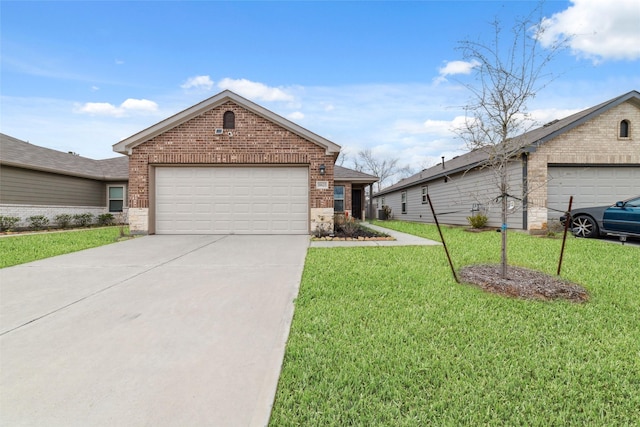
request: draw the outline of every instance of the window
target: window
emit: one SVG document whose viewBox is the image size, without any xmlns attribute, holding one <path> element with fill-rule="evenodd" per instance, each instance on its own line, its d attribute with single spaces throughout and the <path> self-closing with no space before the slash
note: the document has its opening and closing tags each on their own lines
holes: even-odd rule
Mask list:
<svg viewBox="0 0 640 427">
<path fill-rule="evenodd" d="M 223 128 L 226 129 L 235 129 L 235 116 L 234 112 L 230 111 L 226 111 L 223 116 Z"/>
<path fill-rule="evenodd" d="M 343 186 L 334 186 L 334 211 L 337 212 L 344 212 L 345 192 L 345 187 Z"/>
<path fill-rule="evenodd" d="M 629 136 L 629 121 L 627 120 L 623 120 L 620 122 L 619 133 L 619 137 L 622 138 L 628 138 Z"/>
<path fill-rule="evenodd" d="M 124 207 L 124 194 L 125 196 L 124 186 L 108 186 L 108 206 L 109 212 L 122 212 Z"/>
<path fill-rule="evenodd" d="M 405 191 L 404 190 L 401 194 L 401 210 L 402 214 L 406 214 L 407 212 L 407 192 Z"/>
<path fill-rule="evenodd" d="M 423 204 L 427 204 L 428 202 L 427 193 L 428 195 L 427 186 L 423 186 L 421 189 L 421 199 Z"/>
</svg>

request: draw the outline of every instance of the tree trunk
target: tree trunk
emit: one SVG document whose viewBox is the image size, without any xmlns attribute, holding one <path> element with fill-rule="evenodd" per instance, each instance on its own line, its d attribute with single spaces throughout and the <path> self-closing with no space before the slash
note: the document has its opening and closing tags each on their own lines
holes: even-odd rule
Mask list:
<svg viewBox="0 0 640 427">
<path fill-rule="evenodd" d="M 502 278 L 507 278 L 507 212 L 508 208 L 507 193 L 507 169 L 503 165 L 503 169 L 501 171 L 501 191 L 502 195 L 501 204 L 502 217 L 501 234 L 501 270 Z"/>
</svg>

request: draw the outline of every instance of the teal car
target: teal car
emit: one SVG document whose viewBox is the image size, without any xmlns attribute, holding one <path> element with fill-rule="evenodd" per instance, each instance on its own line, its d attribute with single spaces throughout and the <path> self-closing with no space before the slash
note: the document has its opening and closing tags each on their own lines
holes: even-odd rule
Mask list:
<svg viewBox="0 0 640 427">
<path fill-rule="evenodd" d="M 576 209 L 571 211 L 569 216 L 563 216 L 559 219 L 564 226 L 569 217 L 571 220 L 570 227 L 575 236 L 589 238 L 598 237 L 610 234 L 640 237 L 640 196 L 622 201 L 618 201 L 614 205 L 584 208 Z"/>
</svg>

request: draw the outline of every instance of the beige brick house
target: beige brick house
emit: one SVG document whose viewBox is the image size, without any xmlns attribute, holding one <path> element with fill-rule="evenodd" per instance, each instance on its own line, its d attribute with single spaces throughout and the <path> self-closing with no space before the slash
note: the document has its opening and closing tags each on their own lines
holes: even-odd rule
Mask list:
<svg viewBox="0 0 640 427">
<path fill-rule="evenodd" d="M 114 145 L 114 151 L 129 155 L 129 220 L 131 231 L 139 233 L 175 234 L 309 234 L 321 223 L 328 227 L 332 222 L 335 207 L 359 218 L 364 202 L 364 186 L 377 182 L 377 177 L 341 169 L 340 183 L 336 186 L 334 164 L 340 150 L 340 146 L 230 91 L 224 91 Z M 349 198 L 343 197 L 348 187 Z"/>
<path fill-rule="evenodd" d="M 509 164 L 509 228 L 540 232 L 546 230 L 550 222 L 557 218 L 567 209 L 570 196 L 574 196 L 573 208 L 607 205 L 640 194 L 640 92 L 633 91 L 560 120 L 554 121 L 520 136 L 521 149 Z M 375 194 L 373 203 L 379 210 L 384 205 L 389 206 L 396 219 L 423 222 L 434 222 L 425 196 L 429 194 L 440 223 L 467 225 L 467 217 L 477 212 L 486 212 L 491 226 L 501 226 L 499 193 L 492 170 L 483 167 L 486 163 L 486 154 L 481 151 L 473 151 L 423 171 Z"/>
</svg>

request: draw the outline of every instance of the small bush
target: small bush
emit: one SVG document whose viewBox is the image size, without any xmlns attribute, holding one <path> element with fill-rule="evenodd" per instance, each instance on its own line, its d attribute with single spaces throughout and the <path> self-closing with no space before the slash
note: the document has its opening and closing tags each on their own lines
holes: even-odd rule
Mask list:
<svg viewBox="0 0 640 427">
<path fill-rule="evenodd" d="M 6 216 L 1 216 L 0 214 L 0 232 L 9 231 L 11 231 L 20 220 L 20 218 L 18 217 Z"/>
<path fill-rule="evenodd" d="M 72 215 L 68 214 L 62 214 L 55 216 L 54 220 L 58 227 L 63 228 L 68 228 L 71 224 L 73 219 Z"/>
<path fill-rule="evenodd" d="M 94 218 L 94 215 L 90 213 L 85 213 L 83 214 L 77 214 L 73 216 L 74 224 L 79 227 L 86 227 L 90 226 L 93 222 Z"/>
<path fill-rule="evenodd" d="M 382 220 L 392 220 L 393 218 L 393 214 L 391 206 L 385 205 L 382 207 L 382 210 L 383 218 L 379 218 Z"/>
<path fill-rule="evenodd" d="M 468 222 L 473 228 L 481 229 L 479 228 L 481 228 L 485 227 L 488 221 L 488 217 L 486 215 L 482 214 L 476 214 L 466 218 Z"/>
<path fill-rule="evenodd" d="M 113 214 L 109 213 L 99 214 L 97 221 L 99 225 L 103 226 L 107 226 L 114 225 L 115 223 L 115 218 Z"/>
<path fill-rule="evenodd" d="M 360 230 L 360 226 L 358 222 L 357 222 L 352 218 L 350 218 L 345 220 L 346 221 L 342 224 L 341 224 L 340 228 L 345 235 L 345 236 L 349 237 L 353 237 Z"/>
<path fill-rule="evenodd" d="M 32 230 L 41 230 L 45 228 L 49 225 L 49 220 L 46 216 L 42 215 L 34 215 L 36 216 L 31 216 L 26 219 L 29 223 L 29 228 Z"/>
</svg>

